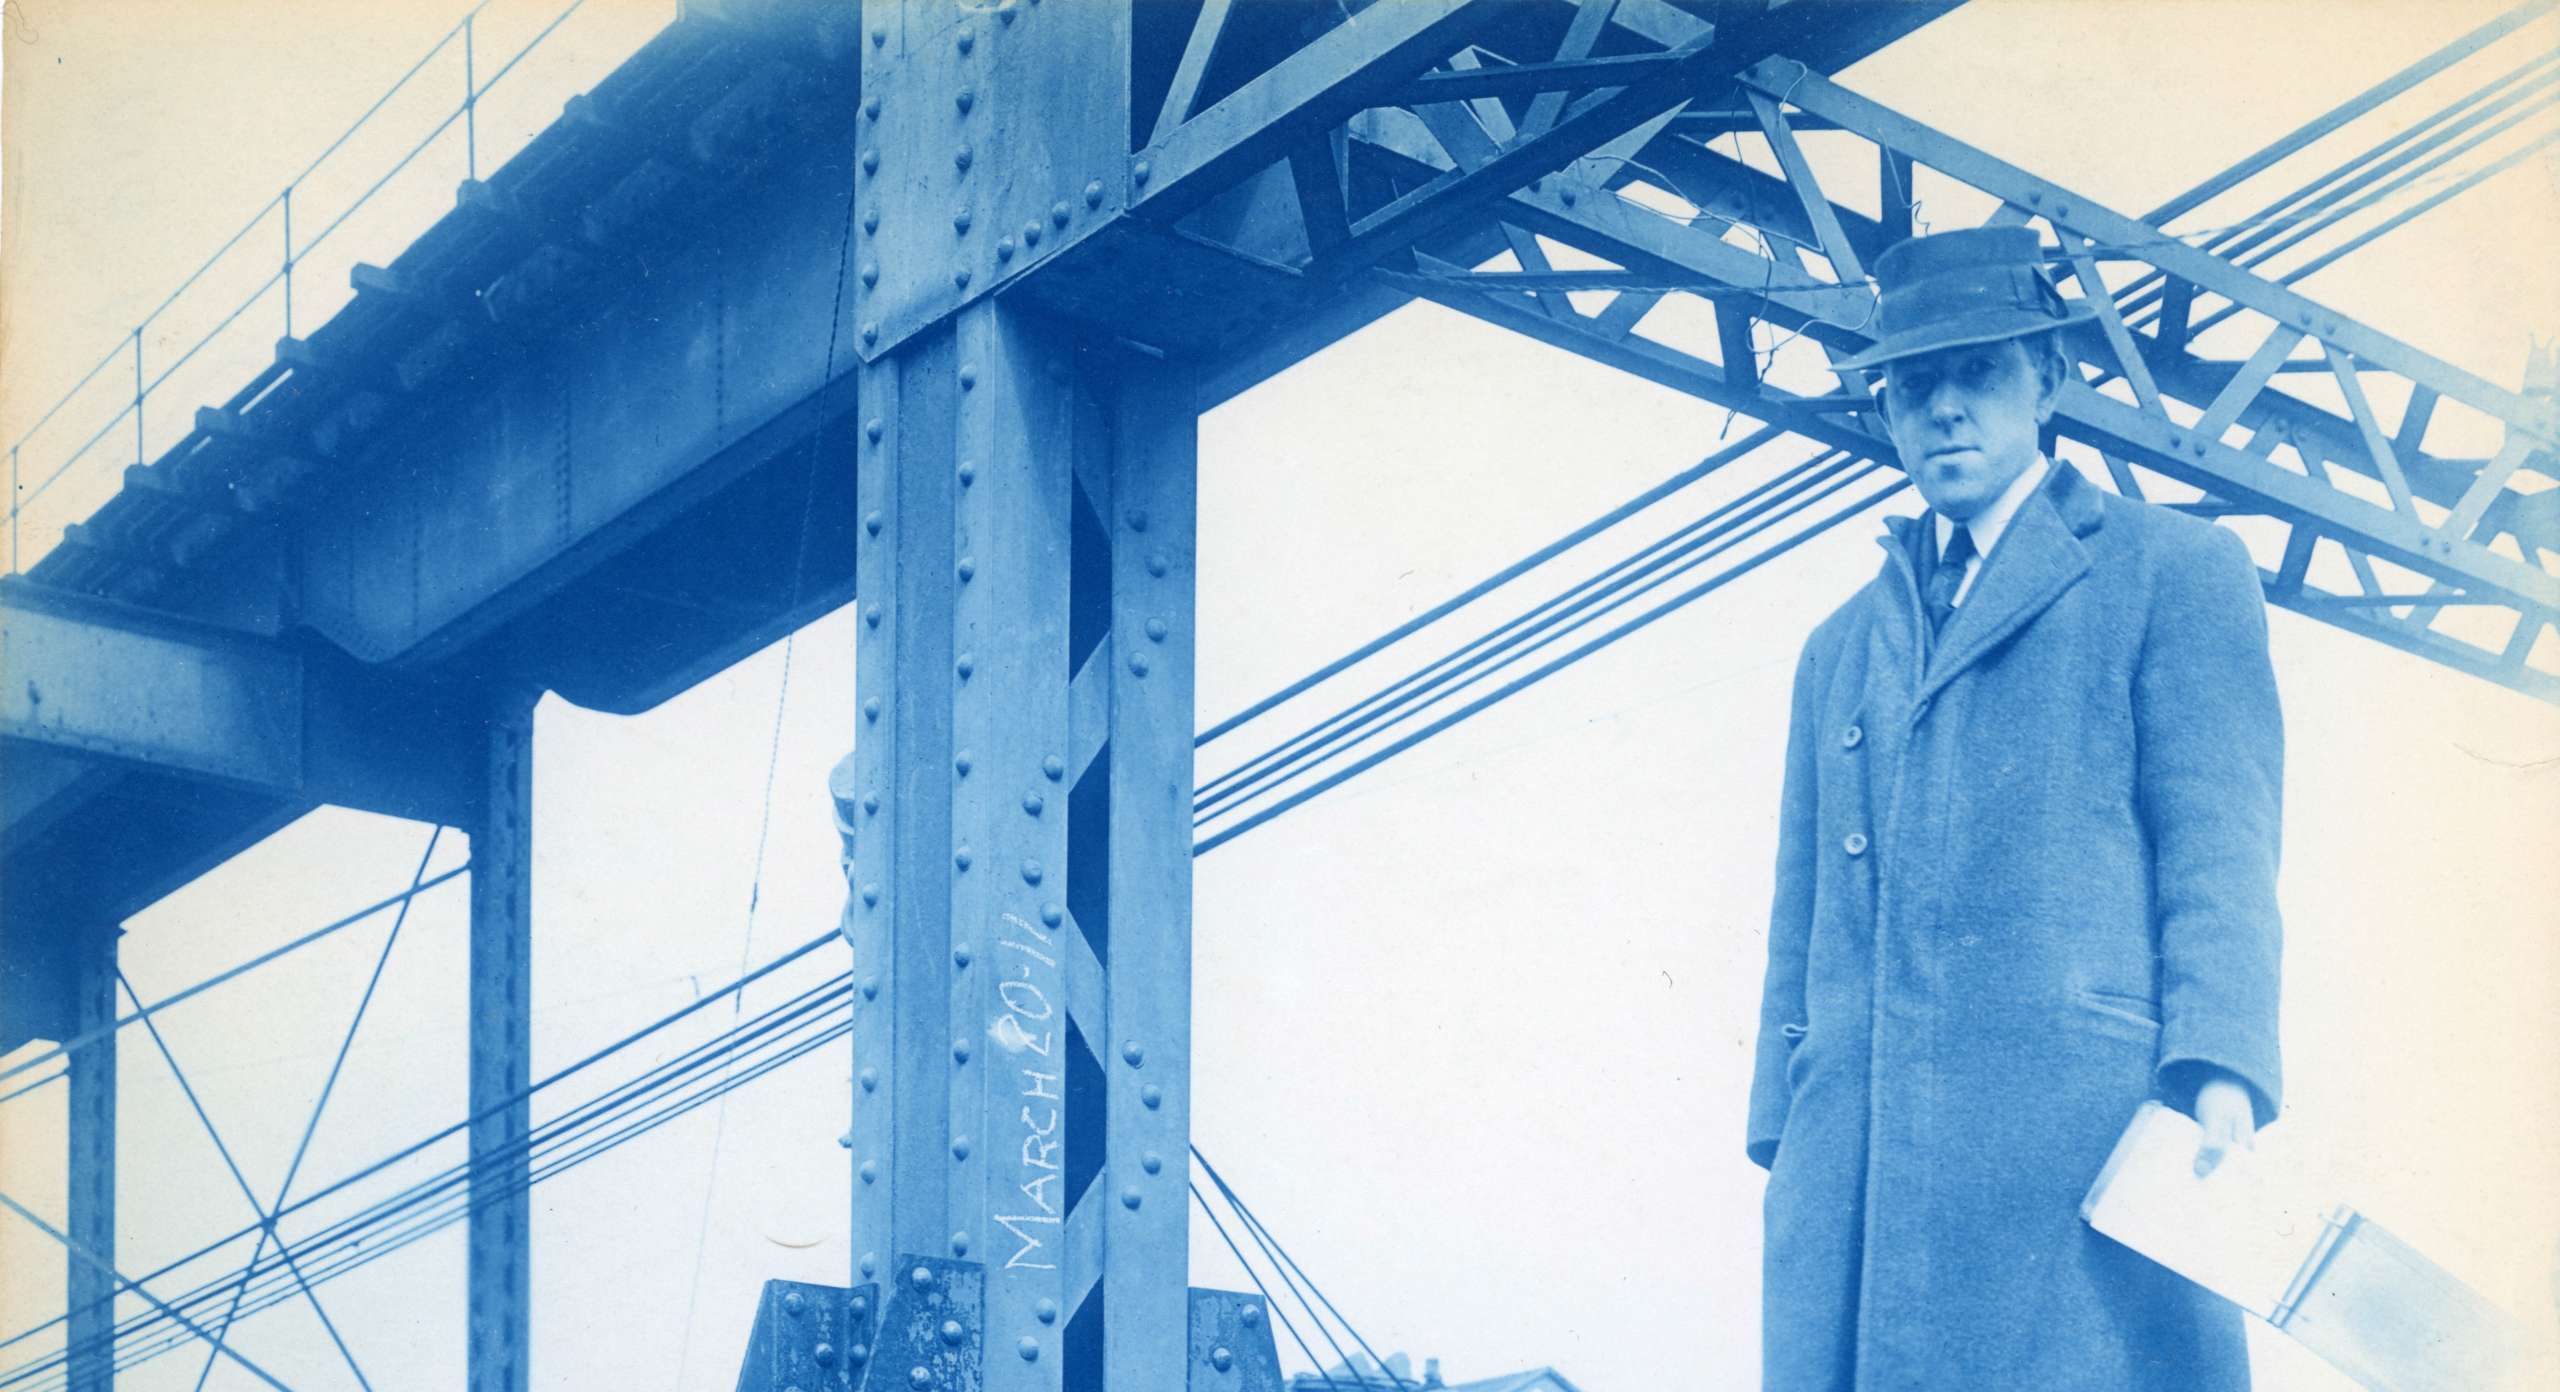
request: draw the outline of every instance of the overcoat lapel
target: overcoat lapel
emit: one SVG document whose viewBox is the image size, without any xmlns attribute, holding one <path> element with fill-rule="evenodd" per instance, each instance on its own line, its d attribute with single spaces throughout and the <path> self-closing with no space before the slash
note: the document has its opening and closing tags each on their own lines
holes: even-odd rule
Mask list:
<svg viewBox="0 0 2560 1392">
<path fill-rule="evenodd" d="M 1957 676 L 2030 622 L 2088 573 L 2091 561 L 2079 538 L 2098 527 L 2103 512 L 2091 486 L 2072 467 L 2055 460 L 2051 479 L 2027 498 L 1984 563 L 1965 601 L 1948 621 L 1929 662 L 1918 699 L 1924 705 Z"/>
</svg>

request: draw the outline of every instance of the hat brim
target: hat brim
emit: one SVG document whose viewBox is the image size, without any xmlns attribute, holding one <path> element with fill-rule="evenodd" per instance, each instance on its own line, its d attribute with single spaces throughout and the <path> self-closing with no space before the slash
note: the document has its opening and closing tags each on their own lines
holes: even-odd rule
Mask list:
<svg viewBox="0 0 2560 1392">
<path fill-rule="evenodd" d="M 1955 317 L 1881 338 L 1864 350 L 1834 362 L 1834 371 L 1863 371 L 1897 360 L 1940 350 L 2001 341 L 2089 322 L 2095 318 L 2095 308 L 2080 300 L 2065 300 L 2066 311 L 2061 317 L 2015 310 L 1990 311 Z"/>
</svg>

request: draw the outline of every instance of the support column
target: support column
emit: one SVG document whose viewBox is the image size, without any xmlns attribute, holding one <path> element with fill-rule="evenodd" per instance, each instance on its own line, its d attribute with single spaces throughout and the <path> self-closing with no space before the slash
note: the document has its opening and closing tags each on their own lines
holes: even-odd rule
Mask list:
<svg viewBox="0 0 2560 1392">
<path fill-rule="evenodd" d="M 76 1039 L 95 1030 L 103 1034 L 68 1053 L 68 1236 L 76 1247 L 112 1264 L 116 1255 L 117 1055 L 117 928 L 110 926 L 79 935 L 67 944 L 72 1003 L 64 1037 Z M 114 1281 L 110 1273 L 76 1257 L 67 1258 L 68 1392 L 109 1392 L 113 1379 Z"/>
<path fill-rule="evenodd" d="M 487 729 L 484 803 L 471 835 L 469 962 L 469 1186 L 472 1204 L 467 1231 L 468 1383 L 471 1392 L 525 1392 L 528 1387 L 530 1213 L 528 1160 L 521 1147 L 530 1129 L 530 1044 L 532 701 L 512 698 L 495 704 Z"/>
<path fill-rule="evenodd" d="M 991 1392 L 1179 1386 L 1185 1381 L 1193 411 L 1188 375 L 1094 351 L 1065 328 L 982 301 L 863 369 L 857 652 L 853 1205 L 856 1282 L 911 1275 L 906 1256 L 959 1257 L 985 1266 L 984 1385 Z"/>
</svg>

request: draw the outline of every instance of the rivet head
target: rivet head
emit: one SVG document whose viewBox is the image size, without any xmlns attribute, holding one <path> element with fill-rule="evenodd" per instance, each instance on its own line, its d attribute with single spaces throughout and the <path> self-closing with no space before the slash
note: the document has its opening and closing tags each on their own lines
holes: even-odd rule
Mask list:
<svg viewBox="0 0 2560 1392">
<path fill-rule="evenodd" d="M 1862 726 L 1852 724 L 1843 731 L 1842 738 L 1843 748 L 1852 749 L 1858 748 L 1864 739 Z"/>
<path fill-rule="evenodd" d="M 1169 562 L 1162 552 L 1149 554 L 1145 563 L 1147 571 L 1151 577 L 1162 578 L 1169 569 Z"/>
<path fill-rule="evenodd" d="M 962 461 L 957 468 L 957 477 L 960 484 L 964 487 L 971 485 L 974 481 L 975 475 L 974 463 L 967 461 Z"/>
<path fill-rule="evenodd" d="M 1058 1315 L 1058 1307 L 1052 1299 L 1042 1298 L 1036 1302 L 1034 1312 L 1037 1319 L 1044 1325 L 1054 1324 Z"/>
<path fill-rule="evenodd" d="M 1026 815 L 1039 816 L 1045 807 L 1045 801 L 1040 794 L 1033 792 L 1024 795 L 1021 805 Z"/>
<path fill-rule="evenodd" d="M 867 1296 L 855 1295 L 850 1302 L 850 1315 L 857 1320 L 867 1318 L 869 1311 L 869 1301 Z M 853 1347 L 859 1351 L 863 1347 L 857 1344 Z M 855 1361 L 860 1361 L 860 1357 L 857 1353 Z"/>
<path fill-rule="evenodd" d="M 1212 1364 L 1216 1371 L 1227 1372 L 1232 1368 L 1233 1358 L 1231 1350 L 1225 1346 L 1221 1345 L 1213 1348 L 1210 1356 Z"/>
<path fill-rule="evenodd" d="M 861 895 L 866 907 L 875 906 L 880 896 L 880 890 L 877 882 L 866 882 L 861 889 Z"/>
<path fill-rule="evenodd" d="M 853 1149 L 854 1141 L 853 1133 L 849 1132 L 840 1135 L 837 1142 L 841 1148 L 848 1150 Z"/>
<path fill-rule="evenodd" d="M 930 1290 L 935 1282 L 930 1268 L 920 1265 L 911 1270 L 909 1279 L 913 1288 L 919 1291 Z"/>
<path fill-rule="evenodd" d="M 955 1138 L 951 1145 L 951 1151 L 955 1159 L 965 1160 L 971 1152 L 971 1144 L 966 1136 Z"/>
<path fill-rule="evenodd" d="M 786 1294 L 782 1303 L 783 1312 L 789 1317 L 798 1318 L 805 1314 L 805 1299 L 797 1290 Z"/>
<path fill-rule="evenodd" d="M 1102 184 L 1097 180 L 1088 182 L 1083 191 L 1084 200 L 1089 208 L 1097 208 L 1102 200 L 1104 190 Z"/>
<path fill-rule="evenodd" d="M 875 793 L 865 795 L 862 801 L 862 807 L 867 815 L 876 815 L 881 801 Z"/>
<path fill-rule="evenodd" d="M 959 560 L 957 567 L 957 573 L 960 580 L 966 582 L 973 578 L 975 571 L 974 558 L 965 556 Z"/>
<path fill-rule="evenodd" d="M 1855 857 L 1863 855 L 1868 847 L 1868 838 L 1862 832 L 1853 832 L 1844 837 L 1843 848 L 1848 855 Z"/>
<path fill-rule="evenodd" d="M 969 170 L 973 161 L 973 150 L 971 146 L 964 143 L 956 148 L 953 155 L 955 167 L 962 171 Z"/>
<path fill-rule="evenodd" d="M 861 219 L 862 228 L 866 235 L 876 232 L 879 220 L 877 208 L 866 208 L 863 213 Z"/>
<path fill-rule="evenodd" d="M 876 509 L 865 514 L 864 523 L 865 529 L 868 534 L 876 537 L 880 534 L 885 524 L 885 519 L 882 513 Z"/>
<path fill-rule="evenodd" d="M 1160 1155 L 1154 1152 L 1147 1152 L 1142 1156 L 1141 1165 L 1145 1172 L 1150 1175 L 1155 1175 L 1161 1173 L 1163 1161 Z"/>
<path fill-rule="evenodd" d="M 1165 641 L 1169 632 L 1168 626 L 1162 619 L 1151 617 L 1145 621 L 1144 628 L 1147 637 L 1152 641 L 1160 643 Z"/>
<path fill-rule="evenodd" d="M 1125 1062 L 1133 1068 L 1142 1066 L 1145 1057 L 1143 1048 L 1139 1042 L 1133 1039 L 1124 1042 L 1122 1053 Z"/>
<path fill-rule="evenodd" d="M 866 175 L 875 174 L 880 161 L 879 153 L 876 148 L 864 150 L 860 156 L 861 168 Z"/>
<path fill-rule="evenodd" d="M 1053 782 L 1062 780 L 1065 769 L 1063 760 L 1056 755 L 1043 757 L 1042 766 L 1043 775 Z"/>
<path fill-rule="evenodd" d="M 865 978 L 861 988 L 865 1000 L 872 1000 L 877 998 L 879 987 L 879 982 L 876 976 Z"/>
<path fill-rule="evenodd" d="M 973 223 L 972 212 L 966 207 L 955 209 L 952 219 L 953 226 L 957 232 L 964 234 L 969 230 Z"/>
<path fill-rule="evenodd" d="M 1040 1347 L 1036 1338 L 1025 1336 L 1019 1340 L 1017 1346 L 1019 1355 L 1025 1362 L 1036 1362 L 1040 1354 Z M 1011 15 L 1010 11 L 1002 12 L 1009 19 Z"/>
<path fill-rule="evenodd" d="M 961 25 L 955 35 L 955 43 L 958 51 L 964 54 L 971 52 L 974 46 L 974 32 L 970 26 Z"/>
<path fill-rule="evenodd" d="M 865 1253 L 859 1260 L 858 1266 L 861 1274 L 867 1277 L 873 1275 L 877 1266 L 876 1253 Z"/>
<path fill-rule="evenodd" d="M 1009 262 L 1016 250 L 1016 243 L 1010 235 L 1000 239 L 997 244 L 997 255 L 999 260 Z"/>
<path fill-rule="evenodd" d="M 1036 885 L 1041 882 L 1044 872 L 1041 862 L 1037 860 L 1027 860 L 1022 864 L 1021 873 L 1026 883 Z"/>
<path fill-rule="evenodd" d="M 965 1336 L 965 1329 L 955 1320 L 945 1320 L 940 1328 L 940 1336 L 946 1344 L 959 1344 Z"/>
<path fill-rule="evenodd" d="M 876 94 L 867 95 L 863 103 L 863 112 L 866 119 L 877 121 L 881 108 L 880 97 Z"/>
<path fill-rule="evenodd" d="M 955 865 L 961 870 L 966 871 L 973 862 L 973 856 L 970 848 L 964 846 L 957 849 L 954 856 Z"/>
<path fill-rule="evenodd" d="M 848 1362 L 856 1366 L 866 1364 L 870 1356 L 870 1350 L 866 1344 L 857 1343 L 850 1346 L 847 1352 Z"/>
<path fill-rule="evenodd" d="M 876 1162 L 865 1160 L 859 1167 L 858 1173 L 862 1182 L 866 1184 L 876 1183 L 877 1175 Z"/>
<path fill-rule="evenodd" d="M 880 703 L 877 697 L 864 699 L 863 708 L 864 714 L 867 722 L 876 722 L 880 713 Z"/>
<path fill-rule="evenodd" d="M 1054 928 L 1059 926 L 1063 919 L 1063 907 L 1055 902 L 1045 902 L 1040 909 L 1040 917 L 1044 926 Z"/>
<path fill-rule="evenodd" d="M 921 1366 L 912 1367 L 909 1377 L 910 1384 L 913 1388 L 922 1389 L 930 1386 L 933 1375 L 928 1368 Z"/>
<path fill-rule="evenodd" d="M 859 1078 L 861 1086 L 866 1093 L 876 1091 L 878 1083 L 878 1074 L 875 1068 L 866 1067 L 860 1071 Z"/>
<path fill-rule="evenodd" d="M 1558 194 L 1561 201 L 1568 207 L 1573 206 L 1578 203 L 1578 190 L 1573 184 L 1559 181 Z"/>
<path fill-rule="evenodd" d="M 1142 533 L 1147 530 L 1149 519 L 1147 513 L 1142 509 L 1132 509 L 1126 515 L 1125 519 L 1127 526 L 1133 531 Z"/>
<path fill-rule="evenodd" d="M 965 681 L 974 673 L 974 660 L 973 655 L 964 653 L 956 661 L 956 671 L 960 678 Z"/>
<path fill-rule="evenodd" d="M 973 758 L 970 751 L 962 750 L 956 754 L 954 764 L 956 772 L 962 776 L 966 776 L 971 770 L 973 766 Z"/>
<path fill-rule="evenodd" d="M 1131 672 L 1135 675 L 1141 677 L 1146 676 L 1151 668 L 1146 654 L 1142 652 L 1133 652 L 1129 658 L 1128 665 Z"/>
<path fill-rule="evenodd" d="M 966 1039 L 954 1041 L 952 1052 L 955 1062 L 962 1063 L 967 1062 L 971 1055 L 971 1047 Z"/>
<path fill-rule="evenodd" d="M 1041 227 L 1036 221 L 1025 222 L 1022 232 L 1022 236 L 1026 245 L 1032 247 L 1038 247 L 1043 234 Z"/>
<path fill-rule="evenodd" d="M 1160 1109 L 1162 1101 L 1161 1089 L 1157 1085 L 1149 1084 L 1142 1087 L 1140 1096 L 1143 1105 L 1151 1110 Z"/>
<path fill-rule="evenodd" d="M 871 417 L 866 420 L 864 427 L 866 437 L 870 442 L 877 443 L 882 437 L 884 430 L 884 423 L 879 417 Z"/>
<path fill-rule="evenodd" d="M 954 98 L 957 109 L 963 115 L 968 114 L 974 106 L 975 94 L 972 88 L 964 86 L 955 93 Z"/>
<path fill-rule="evenodd" d="M 1260 1305 L 1249 1303 L 1241 1307 L 1239 1314 L 1242 1323 L 1248 1326 L 1257 1325 L 1260 1321 L 1262 1313 Z"/>
<path fill-rule="evenodd" d="M 962 267 L 954 270 L 952 277 L 955 287 L 965 289 L 972 280 L 972 273 L 968 267 Z"/>
<path fill-rule="evenodd" d="M 873 604 L 865 607 L 864 620 L 867 627 L 877 629 L 882 619 L 882 611 L 879 605 Z"/>
<path fill-rule="evenodd" d="M 887 36 L 884 26 L 876 25 L 870 31 L 871 41 L 874 47 L 880 47 L 885 45 Z"/>
<path fill-rule="evenodd" d="M 977 381 L 977 372 L 974 364 L 964 363 L 959 367 L 957 374 L 960 386 L 964 390 L 973 389 Z"/>
<path fill-rule="evenodd" d="M 953 952 L 954 961 L 956 966 L 964 969 L 970 965 L 973 959 L 973 952 L 971 946 L 965 943 L 955 945 Z"/>
<path fill-rule="evenodd" d="M 813 1348 L 813 1359 L 822 1367 L 833 1367 L 837 1359 L 837 1352 L 831 1344 L 822 1342 Z"/>
<path fill-rule="evenodd" d="M 1135 1210 L 1141 1207 L 1142 1201 L 1142 1195 L 1134 1185 L 1123 1188 L 1120 1198 L 1125 1208 Z"/>
<path fill-rule="evenodd" d="M 1064 228 L 1067 224 L 1071 215 L 1069 206 L 1065 201 L 1061 200 L 1053 203 L 1050 213 L 1052 223 L 1059 228 Z"/>
<path fill-rule="evenodd" d="M 1138 184 L 1143 185 L 1150 179 L 1152 171 L 1150 161 L 1141 159 L 1135 162 L 1132 172 L 1135 180 Z"/>
</svg>

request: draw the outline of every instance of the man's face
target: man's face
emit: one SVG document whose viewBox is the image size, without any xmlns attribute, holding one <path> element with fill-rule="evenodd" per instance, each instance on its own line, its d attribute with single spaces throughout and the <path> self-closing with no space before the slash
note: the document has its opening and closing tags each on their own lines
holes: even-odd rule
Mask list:
<svg viewBox="0 0 2560 1392">
<path fill-rule="evenodd" d="M 1970 519 L 1992 501 L 2039 455 L 2039 428 L 2053 410 L 2061 378 L 2043 355 L 2031 356 L 2021 341 L 2012 339 L 1940 350 L 1886 363 L 1884 402 L 1887 427 L 1906 471 L 1931 507 L 1956 522 Z"/>
</svg>

